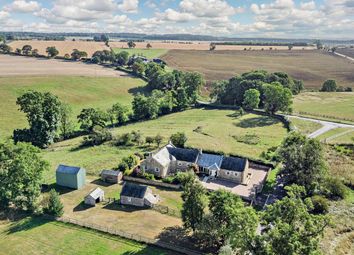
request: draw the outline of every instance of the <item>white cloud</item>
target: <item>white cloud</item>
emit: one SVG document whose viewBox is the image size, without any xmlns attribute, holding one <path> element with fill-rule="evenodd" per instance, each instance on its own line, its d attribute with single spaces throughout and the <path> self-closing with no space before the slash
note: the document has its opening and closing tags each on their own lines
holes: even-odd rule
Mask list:
<svg viewBox="0 0 354 255">
<path fill-rule="evenodd" d="M 8 12 L 4 11 L 0 11 L 0 20 L 4 20 L 8 18 L 9 16 L 10 18 L 10 14 Z"/>
<path fill-rule="evenodd" d="M 40 9 L 40 5 L 38 2 L 34 1 L 27 1 L 29 2 L 22 0 L 17 0 L 13 1 L 10 5 L 6 5 L 3 9 L 9 12 L 15 12 L 28 13 L 37 11 Z"/>
<path fill-rule="evenodd" d="M 159 18 L 163 19 L 164 20 L 178 22 L 186 22 L 195 19 L 195 16 L 189 13 L 183 12 L 179 12 L 169 8 L 168 9 L 164 11 L 164 13 L 157 14 Z"/>
<path fill-rule="evenodd" d="M 224 16 L 229 16 L 243 11 L 243 9 L 241 8 L 236 8 L 232 6 L 229 5 L 226 1 L 222 0 L 182 0 L 179 5 L 181 9 L 185 12 L 190 13 L 197 17 L 204 17 L 208 18 Z"/>
<path fill-rule="evenodd" d="M 122 11 L 122 12 L 129 13 L 137 13 L 138 11 L 139 0 L 123 0 L 121 4 L 118 5 L 118 9 Z"/>
</svg>

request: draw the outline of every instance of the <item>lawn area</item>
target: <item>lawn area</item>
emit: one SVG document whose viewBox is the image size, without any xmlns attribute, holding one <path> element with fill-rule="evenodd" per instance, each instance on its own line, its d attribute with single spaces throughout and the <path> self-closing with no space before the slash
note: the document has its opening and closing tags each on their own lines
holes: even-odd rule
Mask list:
<svg viewBox="0 0 354 255">
<path fill-rule="evenodd" d="M 29 90 L 33 90 L 45 92 L 49 91 L 56 95 L 63 101 L 71 105 L 73 109 L 73 118 L 76 118 L 81 109 L 87 107 L 98 107 L 104 109 L 108 109 L 114 102 L 119 102 L 125 105 L 130 105 L 134 93 L 140 91 L 144 91 L 145 82 L 137 78 L 123 77 L 116 78 L 112 77 L 83 77 L 61 76 L 39 77 L 24 77 L 19 76 L 15 77 L 0 77 L 0 98 L 1 118 L 0 127 L 0 138 L 11 135 L 14 129 L 26 127 L 27 122 L 24 114 L 18 111 L 18 107 L 16 104 L 17 97 Z"/>
<path fill-rule="evenodd" d="M 337 120 L 350 123 L 354 123 L 354 92 L 338 93 L 340 92 L 304 92 L 306 93 L 301 93 L 294 98 L 294 106 L 293 104 L 294 113 L 299 114 L 306 116 L 318 118 L 335 121 Z"/>
<path fill-rule="evenodd" d="M 182 131 L 188 136 L 187 146 L 240 155 L 252 158 L 259 158 L 261 153 L 271 147 L 279 145 L 288 132 L 281 122 L 270 117 L 251 114 L 238 118 L 233 110 L 219 110 L 193 109 L 164 116 L 154 120 L 135 123 L 125 126 L 113 129 L 112 131 L 114 135 L 120 135 L 134 130 L 138 130 L 142 133 L 143 137 L 161 134 L 164 139 L 163 143 L 167 143 L 171 134 Z M 150 148 L 133 146 L 131 147 L 119 147 L 111 146 L 109 143 L 99 146 L 83 148 L 78 148 L 83 138 L 79 137 L 74 139 L 55 144 L 42 153 L 43 157 L 51 163 L 51 172 L 46 174 L 46 178 L 49 182 L 54 180 L 54 170 L 59 163 L 82 166 L 91 174 L 97 175 L 102 169 L 116 167 L 120 161 L 121 158 L 138 151 L 142 152 L 151 150 Z M 247 144 L 247 137 L 251 137 L 258 142 L 255 144 Z"/>
<path fill-rule="evenodd" d="M 303 119 L 291 118 L 291 123 L 295 126 L 297 130 L 303 134 L 307 135 L 312 133 L 317 130 L 321 128 L 322 126 L 321 124 L 316 122 L 304 120 Z"/>
<path fill-rule="evenodd" d="M 153 49 L 155 48 L 150 49 L 146 49 L 132 48 L 133 49 L 125 48 L 113 48 L 114 53 L 118 53 L 122 51 L 126 51 L 131 55 L 142 55 L 149 59 L 159 58 L 160 57 L 168 52 L 168 49 Z"/>
<path fill-rule="evenodd" d="M 335 128 L 317 137 L 320 140 L 330 144 L 353 144 L 354 142 L 354 128 Z"/>
<path fill-rule="evenodd" d="M 12 255 L 49 254 L 105 254 L 120 255 L 124 254 L 128 255 L 153 255 L 158 254 L 162 255 L 173 254 L 173 253 L 157 248 L 149 246 L 121 238 L 108 235 L 103 235 L 93 231 L 78 227 L 62 223 L 49 221 L 39 218 L 33 218 L 29 217 L 15 222 L 0 221 L 0 245 L 1 247 L 0 254 Z"/>
</svg>

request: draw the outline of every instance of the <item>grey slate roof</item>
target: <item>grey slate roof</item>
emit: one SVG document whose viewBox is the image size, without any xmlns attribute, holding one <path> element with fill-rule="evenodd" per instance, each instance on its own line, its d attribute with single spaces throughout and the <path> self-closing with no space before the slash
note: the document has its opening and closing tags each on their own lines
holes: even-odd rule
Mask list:
<svg viewBox="0 0 354 255">
<path fill-rule="evenodd" d="M 217 168 L 220 168 L 223 158 L 223 156 L 214 154 L 202 153 L 201 155 L 200 153 L 197 164 L 201 167 L 207 168 L 211 166 L 217 166 Z"/>
<path fill-rule="evenodd" d="M 60 173 L 71 174 L 75 174 L 75 175 L 80 171 L 81 167 L 77 167 L 71 166 L 62 165 L 60 164 L 57 169 L 56 172 Z"/>
<path fill-rule="evenodd" d="M 176 160 L 189 162 L 193 163 L 196 161 L 199 154 L 199 150 L 195 149 L 189 149 L 173 147 L 166 147 L 170 154 L 176 158 Z"/>
<path fill-rule="evenodd" d="M 221 169 L 225 169 L 226 170 L 242 172 L 244 171 L 247 160 L 243 158 L 233 157 L 224 157 L 221 165 Z"/>
<path fill-rule="evenodd" d="M 126 182 L 123 187 L 120 195 L 123 196 L 138 198 L 144 198 L 147 188 L 147 186 L 143 185 L 133 184 L 135 183 L 130 183 Z"/>
</svg>

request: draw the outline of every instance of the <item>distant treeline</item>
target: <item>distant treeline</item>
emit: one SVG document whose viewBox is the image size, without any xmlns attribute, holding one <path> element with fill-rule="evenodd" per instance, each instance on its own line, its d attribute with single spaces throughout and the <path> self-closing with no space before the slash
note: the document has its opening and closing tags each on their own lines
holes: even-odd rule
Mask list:
<svg viewBox="0 0 354 255">
<path fill-rule="evenodd" d="M 250 41 L 248 42 L 244 41 L 242 42 L 214 42 L 215 45 L 244 45 L 263 46 L 287 46 L 291 45 L 292 46 L 305 47 L 311 45 L 311 44 L 303 42 L 286 43 L 280 42 L 282 43 L 276 42 L 254 42 Z"/>
</svg>

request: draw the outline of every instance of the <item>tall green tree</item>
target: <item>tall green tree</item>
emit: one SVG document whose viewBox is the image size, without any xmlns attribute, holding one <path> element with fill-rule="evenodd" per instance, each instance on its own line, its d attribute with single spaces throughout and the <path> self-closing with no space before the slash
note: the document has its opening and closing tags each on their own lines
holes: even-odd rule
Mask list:
<svg viewBox="0 0 354 255">
<path fill-rule="evenodd" d="M 188 139 L 185 133 L 183 132 L 178 132 L 176 133 L 171 135 L 170 139 L 172 143 L 173 144 L 178 147 L 179 147 L 183 148 Z"/>
<path fill-rule="evenodd" d="M 86 131 L 88 132 L 92 131 L 94 126 L 96 126 L 105 127 L 108 120 L 108 117 L 106 113 L 99 109 L 90 108 L 86 108 L 81 111 L 81 112 L 77 117 L 78 121 L 81 125 L 81 129 Z"/>
<path fill-rule="evenodd" d="M 281 83 L 275 82 L 271 84 L 267 84 L 263 85 L 264 95 L 264 109 L 269 113 L 273 114 L 277 112 L 277 111 L 290 112 L 292 111 L 291 107 L 292 105 L 292 94 L 290 90 L 291 89 L 285 88 L 280 84 Z"/>
<path fill-rule="evenodd" d="M 203 219 L 205 209 L 207 205 L 207 200 L 206 191 L 198 179 L 194 179 L 184 184 L 183 189 L 182 197 L 183 201 L 182 212 L 181 210 L 183 224 L 186 229 L 191 229 L 195 231 L 198 224 L 200 224 Z"/>
<path fill-rule="evenodd" d="M 135 48 L 136 46 L 136 45 L 133 41 L 129 41 L 127 44 L 129 48 Z"/>
<path fill-rule="evenodd" d="M 63 215 L 64 211 L 64 206 L 60 199 L 59 194 L 53 189 L 51 189 L 49 193 L 48 205 L 47 206 L 44 211 L 48 214 L 56 217 L 60 217 Z"/>
<path fill-rule="evenodd" d="M 335 92 L 337 89 L 337 85 L 335 80 L 326 80 L 323 84 L 321 90 L 323 92 Z"/>
<path fill-rule="evenodd" d="M 21 130 L 14 130 L 14 137 L 15 141 L 24 141 L 31 142 L 34 146 L 45 147 L 53 142 L 57 131 L 60 124 L 61 112 L 61 108 L 62 104 L 58 97 L 48 92 L 44 93 L 35 91 L 30 91 L 17 98 L 16 104 L 20 106 L 20 110 L 25 113 L 30 127 L 29 129 Z M 28 137 L 23 137 L 21 134 L 26 133 Z"/>
<path fill-rule="evenodd" d="M 310 198 L 303 199 L 305 195 L 305 187 L 294 185 L 290 187 L 287 187 L 288 195 L 281 200 L 279 200 L 273 204 L 267 206 L 261 217 L 262 223 L 265 227 L 262 235 L 257 237 L 256 243 L 260 246 L 256 248 L 256 254 L 278 255 L 279 254 L 320 254 L 319 243 L 321 237 L 327 225 L 329 225 L 330 221 L 328 217 L 323 215 L 314 215 L 310 213 L 313 208 L 313 206 Z"/>
<path fill-rule="evenodd" d="M 69 104 L 62 103 L 60 109 L 60 122 L 59 129 L 61 133 L 61 136 L 65 139 L 67 139 L 74 130 L 75 126 L 71 118 L 72 113 L 72 109 Z"/>
<path fill-rule="evenodd" d="M 0 143 L 0 207 L 7 207 L 12 204 L 17 208 L 23 210 L 28 210 L 32 211 L 36 209 L 38 200 L 40 196 L 42 177 L 43 172 L 49 171 L 49 164 L 40 157 L 40 150 L 37 148 L 27 143 L 20 143 L 14 144 L 9 142 L 7 143 Z"/>
<path fill-rule="evenodd" d="M 159 108 L 158 102 L 155 98 L 151 96 L 150 97 L 146 97 L 143 95 L 139 94 L 134 97 L 132 104 L 133 113 L 134 119 L 138 120 L 149 119 L 153 119 L 157 117 L 158 116 Z"/>
<path fill-rule="evenodd" d="M 260 101 L 260 92 L 256 89 L 250 89 L 246 91 L 244 95 L 243 106 L 246 109 L 250 110 L 258 108 Z"/>
<path fill-rule="evenodd" d="M 127 65 L 129 58 L 129 53 L 126 51 L 121 51 L 115 55 L 115 61 L 118 65 L 122 66 Z"/>
<path fill-rule="evenodd" d="M 112 122 L 116 121 L 118 125 L 121 125 L 128 121 L 128 108 L 119 103 L 115 103 L 108 111 L 110 116 L 112 126 L 114 123 Z"/>
<path fill-rule="evenodd" d="M 303 135 L 297 132 L 291 132 L 284 140 L 279 150 L 279 154 L 283 164 L 282 174 L 285 175 L 290 183 L 294 183 L 305 187 L 308 193 L 313 193 L 320 190 L 327 173 L 327 169 L 324 157 L 324 151 L 320 142 L 315 139 L 310 139 Z"/>
<path fill-rule="evenodd" d="M 52 58 L 57 56 L 59 53 L 59 52 L 56 48 L 55 46 L 51 46 L 46 48 L 46 52 L 48 55 L 48 56 Z"/>
<path fill-rule="evenodd" d="M 32 50 L 32 46 L 30 45 L 24 45 L 22 48 L 22 53 L 26 55 L 30 55 L 30 54 Z"/>
</svg>

